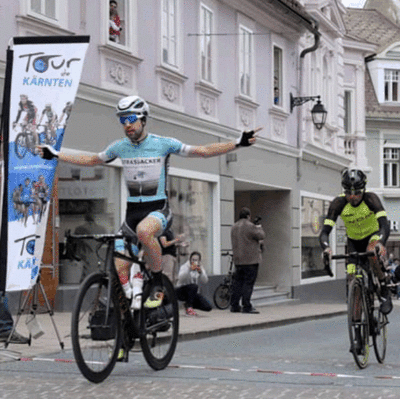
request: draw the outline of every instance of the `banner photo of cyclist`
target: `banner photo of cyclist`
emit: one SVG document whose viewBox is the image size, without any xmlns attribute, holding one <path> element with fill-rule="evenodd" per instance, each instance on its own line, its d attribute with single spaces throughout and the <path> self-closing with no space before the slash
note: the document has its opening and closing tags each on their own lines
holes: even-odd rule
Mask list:
<svg viewBox="0 0 400 399">
<path fill-rule="evenodd" d="M 3 114 L 2 127 L 4 164 L 2 187 L 3 196 L 2 203 L 0 270 L 0 291 L 14 291 L 30 289 L 36 282 L 43 254 L 50 201 L 52 191 L 57 159 L 45 160 L 39 156 L 36 146 L 46 144 L 60 150 L 68 120 L 72 110 L 79 84 L 86 52 L 89 42 L 89 36 L 15 37 L 11 46 L 7 51 L 7 63 L 3 105 Z"/>
</svg>

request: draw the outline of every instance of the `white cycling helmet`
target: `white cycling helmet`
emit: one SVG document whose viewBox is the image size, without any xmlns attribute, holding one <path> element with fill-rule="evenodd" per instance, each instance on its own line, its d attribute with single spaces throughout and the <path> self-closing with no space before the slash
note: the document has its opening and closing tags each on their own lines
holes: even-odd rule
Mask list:
<svg viewBox="0 0 400 399">
<path fill-rule="evenodd" d="M 130 114 L 136 114 L 138 118 L 142 118 L 149 115 L 149 105 L 143 99 L 138 96 L 129 96 L 121 99 L 118 103 L 116 108 L 116 112 L 117 116 L 122 116 Z"/>
</svg>

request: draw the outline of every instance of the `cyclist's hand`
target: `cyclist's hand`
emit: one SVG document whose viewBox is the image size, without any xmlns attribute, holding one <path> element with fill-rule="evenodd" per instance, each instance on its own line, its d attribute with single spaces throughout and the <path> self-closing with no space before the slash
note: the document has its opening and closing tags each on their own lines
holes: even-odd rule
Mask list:
<svg viewBox="0 0 400 399">
<path fill-rule="evenodd" d="M 330 277 L 332 277 L 334 276 L 332 271 L 330 267 L 331 260 L 332 254 L 332 250 L 330 247 L 326 247 L 328 248 L 325 248 L 322 254 L 325 271 L 327 272 Z"/>
<path fill-rule="evenodd" d="M 244 131 L 239 139 L 237 140 L 236 147 L 246 147 L 250 146 L 255 143 L 256 139 L 256 133 L 261 130 L 262 130 L 262 126 L 257 128 L 251 131 Z"/>
<path fill-rule="evenodd" d="M 52 147 L 48 145 L 45 145 L 41 146 L 37 146 L 38 150 L 39 150 L 39 154 L 42 158 L 46 160 L 50 160 L 54 158 L 58 158 L 59 154 L 59 152 Z"/>
<path fill-rule="evenodd" d="M 368 244 L 367 251 L 374 251 L 377 257 L 378 255 L 380 260 L 380 261 L 384 262 L 386 258 L 387 253 L 386 248 L 379 240 L 373 240 Z"/>
</svg>

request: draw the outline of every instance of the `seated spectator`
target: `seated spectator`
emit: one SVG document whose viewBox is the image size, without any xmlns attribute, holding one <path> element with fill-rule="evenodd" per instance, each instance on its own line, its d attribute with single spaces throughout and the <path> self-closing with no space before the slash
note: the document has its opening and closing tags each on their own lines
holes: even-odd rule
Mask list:
<svg viewBox="0 0 400 399">
<path fill-rule="evenodd" d="M 198 309 L 204 311 L 211 311 L 212 307 L 209 301 L 199 293 L 199 283 L 207 284 L 208 280 L 208 277 L 204 268 L 201 264 L 201 254 L 195 251 L 191 253 L 188 261 L 182 265 L 179 271 L 176 291 L 178 300 L 185 302 L 186 314 L 189 316 L 198 316 L 194 309 Z"/>
<path fill-rule="evenodd" d="M 0 298 L 0 342 L 6 342 L 13 328 L 14 323 L 10 312 L 8 308 L 7 298 L 4 296 Z M 11 337 L 9 343 L 25 344 L 29 343 L 28 338 L 24 337 L 15 331 Z"/>
</svg>

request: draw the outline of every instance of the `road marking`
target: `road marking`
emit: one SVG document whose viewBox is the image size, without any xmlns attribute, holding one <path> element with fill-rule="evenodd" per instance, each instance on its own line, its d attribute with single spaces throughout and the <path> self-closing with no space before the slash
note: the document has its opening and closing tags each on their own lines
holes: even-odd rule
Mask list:
<svg viewBox="0 0 400 399">
<path fill-rule="evenodd" d="M 342 378 L 365 379 L 374 378 L 372 379 L 400 380 L 400 376 L 381 375 L 371 376 L 364 376 L 347 374 L 329 373 L 308 372 L 294 371 L 268 370 L 264 369 L 247 370 L 250 372 L 278 375 L 299 375 L 315 377 Z M 172 364 L 168 366 L 168 368 L 183 369 L 192 369 L 205 370 L 218 371 L 239 372 L 244 370 L 242 370 L 235 368 L 216 366 L 183 365 L 179 364 Z M 17 360 L 26 362 L 31 361 L 56 362 L 63 363 L 76 363 L 75 359 L 60 359 L 58 358 L 54 359 L 50 358 L 22 357 Z M 101 362 L 89 362 L 95 364 L 105 364 Z"/>
</svg>

